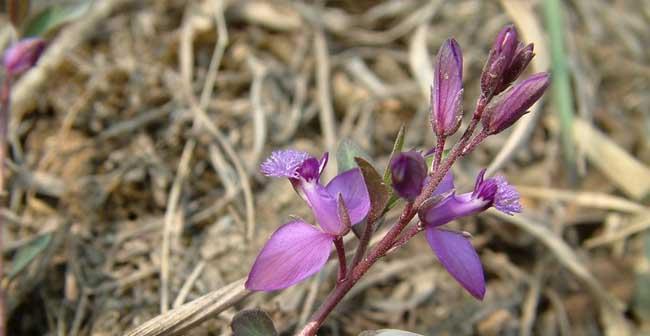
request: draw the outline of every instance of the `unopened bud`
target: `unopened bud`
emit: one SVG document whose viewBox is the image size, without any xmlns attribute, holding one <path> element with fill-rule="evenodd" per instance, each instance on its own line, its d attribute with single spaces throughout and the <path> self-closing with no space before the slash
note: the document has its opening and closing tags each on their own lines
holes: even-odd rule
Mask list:
<svg viewBox="0 0 650 336">
<path fill-rule="evenodd" d="M 423 157 L 420 153 L 413 151 L 408 152 L 402 152 L 393 157 L 390 163 L 392 182 L 393 187 L 396 193 L 401 197 L 410 201 L 414 200 L 422 191 L 424 181 L 427 176 L 427 167 Z"/>
<path fill-rule="evenodd" d="M 534 46 L 532 43 L 525 45 L 520 42 L 510 64 L 507 68 L 503 74 L 503 79 L 500 86 L 496 91 L 495 94 L 497 94 L 503 91 L 521 75 L 535 55 L 533 49 L 534 51 Z"/>
<path fill-rule="evenodd" d="M 495 94 L 496 90 L 500 87 L 503 80 L 504 73 L 510 65 L 516 50 L 518 43 L 517 34 L 513 25 L 508 25 L 500 31 L 489 53 L 488 58 L 484 66 L 480 79 L 481 89 L 484 95 Z"/>
<path fill-rule="evenodd" d="M 431 118 L 432 127 L 435 134 L 439 137 L 446 137 L 456 132 L 459 127 L 462 116 L 462 66 L 463 66 L 462 53 L 459 44 L 453 39 L 448 39 L 441 47 L 437 55 L 436 64 L 434 70 L 434 81 L 431 92 L 432 113 Z"/>
<path fill-rule="evenodd" d="M 16 75 L 29 69 L 35 65 L 45 48 L 46 44 L 45 40 L 38 38 L 27 38 L 13 44 L 4 54 L 3 63 L 6 73 L 11 76 Z"/>
<path fill-rule="evenodd" d="M 486 108 L 482 121 L 484 127 L 488 134 L 495 134 L 500 132 L 509 127 L 521 117 L 528 112 L 527 110 L 541 97 L 550 83 L 550 75 L 547 73 L 538 73 L 524 80 L 499 96 Z"/>
</svg>

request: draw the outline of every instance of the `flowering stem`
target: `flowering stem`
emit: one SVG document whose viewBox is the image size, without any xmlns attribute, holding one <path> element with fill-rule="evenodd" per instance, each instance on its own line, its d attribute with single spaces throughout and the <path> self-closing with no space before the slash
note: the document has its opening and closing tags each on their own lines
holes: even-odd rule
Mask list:
<svg viewBox="0 0 650 336">
<path fill-rule="evenodd" d="M 444 148 L 446 140 L 446 136 L 443 135 L 439 137 L 438 136 L 437 143 L 434 154 L 434 161 L 432 167 L 432 171 L 436 171 L 438 168 L 440 164 L 444 150 Z"/>
<path fill-rule="evenodd" d="M 385 255 L 393 246 L 397 237 L 408 224 L 415 214 L 412 203 L 407 203 L 398 221 L 374 248 L 369 252 L 368 256 L 362 259 L 357 265 L 353 267 L 348 277 L 342 282 L 332 291 L 319 308 L 312 316 L 309 321 L 297 335 L 300 336 L 314 336 L 326 318 L 347 293 L 378 259 Z"/>
<path fill-rule="evenodd" d="M 479 122 L 486 106 L 492 98 L 492 94 L 487 96 L 481 96 L 478 101 L 470 123 L 458 142 L 454 147 L 443 163 L 435 170 L 431 174 L 431 181 L 424 187 L 423 191 L 414 202 L 414 206 L 416 209 L 430 196 L 456 160 L 465 154 L 464 150 Z"/>
<path fill-rule="evenodd" d="M 419 221 L 417 225 L 413 226 L 406 231 L 396 240 L 391 249 L 391 251 L 399 248 L 405 244 L 412 238 L 419 233 L 424 230 L 424 228 L 421 222 L 420 223 Z"/>
<path fill-rule="evenodd" d="M 482 129 L 463 149 L 462 151 L 462 155 L 465 155 L 474 150 L 488 135 L 488 133 L 486 129 Z"/>
<path fill-rule="evenodd" d="M 407 203 L 398 221 L 364 259 L 365 251 L 369 243 L 373 225 L 378 218 L 369 218 L 352 262 L 350 272 L 329 295 L 303 328 L 296 336 L 314 336 L 326 318 L 347 293 L 378 259 L 394 248 L 403 245 L 411 238 L 424 229 L 420 225 L 416 225 L 400 237 L 401 233 L 415 215 L 420 206 L 433 192 L 456 160 L 466 153 L 465 149 L 482 116 L 483 112 L 493 95 L 479 97 L 471 122 L 459 141 L 454 147 L 443 163 L 441 162 L 446 138 L 441 137 L 438 142 L 434 154 L 434 167 L 431 180 L 414 202 Z M 480 133 L 477 138 L 481 137 Z"/>
<path fill-rule="evenodd" d="M 337 281 L 339 283 L 346 279 L 347 275 L 347 263 L 344 245 L 341 235 L 335 238 L 334 243 L 337 252 L 339 263 L 339 271 Z"/>
</svg>

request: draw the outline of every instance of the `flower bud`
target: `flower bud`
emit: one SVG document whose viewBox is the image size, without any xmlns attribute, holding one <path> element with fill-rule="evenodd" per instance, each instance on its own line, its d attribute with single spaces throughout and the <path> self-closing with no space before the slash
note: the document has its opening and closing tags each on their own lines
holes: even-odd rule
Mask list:
<svg viewBox="0 0 650 336">
<path fill-rule="evenodd" d="M 462 114 L 462 69 L 463 63 L 461 50 L 457 42 L 453 39 L 448 39 L 441 47 L 437 55 L 437 59 L 434 71 L 434 81 L 431 92 L 432 115 L 431 120 L 433 131 L 439 137 L 445 137 L 455 133 L 460 125 Z"/>
<path fill-rule="evenodd" d="M 395 192 L 401 197 L 410 201 L 414 200 L 421 192 L 423 187 L 423 183 L 427 176 L 427 167 L 423 156 L 419 153 L 414 151 L 398 153 L 390 162 L 392 183 Z"/>
<path fill-rule="evenodd" d="M 496 94 L 503 81 L 503 75 L 510 65 L 516 50 L 518 43 L 517 34 L 513 25 L 508 25 L 500 31 L 489 54 L 481 75 L 480 81 L 481 89 L 484 95 L 492 94 Z"/>
<path fill-rule="evenodd" d="M 505 71 L 503 75 L 503 79 L 500 87 L 496 90 L 495 94 L 503 91 L 521 75 L 535 55 L 533 51 L 534 47 L 532 43 L 525 45 L 523 43 L 519 43 L 519 45 L 514 55 L 510 64 Z"/>
<path fill-rule="evenodd" d="M 37 38 L 26 38 L 12 45 L 4 54 L 3 63 L 5 70 L 8 75 L 13 76 L 29 69 L 35 65 L 43 51 L 45 50 L 46 43 L 43 39 Z"/>
<path fill-rule="evenodd" d="M 538 73 L 517 84 L 496 98 L 486 109 L 482 120 L 483 126 L 489 135 L 498 133 L 509 127 L 528 111 L 527 111 L 543 94 L 550 82 L 550 75 L 547 73 Z"/>
</svg>

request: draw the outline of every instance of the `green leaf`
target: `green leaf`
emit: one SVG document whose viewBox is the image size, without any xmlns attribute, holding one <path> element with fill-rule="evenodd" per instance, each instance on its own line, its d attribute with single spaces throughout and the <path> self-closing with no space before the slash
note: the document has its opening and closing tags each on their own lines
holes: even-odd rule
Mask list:
<svg viewBox="0 0 650 336">
<path fill-rule="evenodd" d="M 361 171 L 369 193 L 371 206 L 368 216 L 368 222 L 374 222 L 382 215 L 390 196 L 390 188 L 387 187 L 382 178 L 373 166 L 366 160 L 360 157 L 356 157 L 355 160 Z"/>
<path fill-rule="evenodd" d="M 68 22 L 72 21 L 82 16 L 87 12 L 93 1 L 83 0 L 76 3 L 65 5 L 53 5 L 44 9 L 26 23 L 23 30 L 23 35 L 27 37 L 39 36 L 42 37 L 46 35 L 53 30 Z"/>
<path fill-rule="evenodd" d="M 405 137 L 405 127 L 406 126 L 402 125 L 399 130 L 394 143 L 393 148 L 389 157 L 389 160 L 384 172 L 383 178 L 385 185 L 389 185 L 391 181 L 390 163 L 396 154 L 402 151 L 404 143 Z"/>
<path fill-rule="evenodd" d="M 8 277 L 11 278 L 15 277 L 17 275 L 31 263 L 36 257 L 48 247 L 52 237 L 52 233 L 48 233 L 34 239 L 19 249 L 14 256 L 12 263 L 12 267 L 10 272 L 8 272 Z"/>
<path fill-rule="evenodd" d="M 406 331 L 393 329 L 381 329 L 383 330 L 368 331 L 364 331 L 357 336 L 422 336 L 422 335 Z"/>
<path fill-rule="evenodd" d="M 575 174 L 575 146 L 572 135 L 573 125 L 575 113 L 568 58 L 564 45 L 567 34 L 564 24 L 565 21 L 564 14 L 566 10 L 561 0 L 545 0 L 544 5 L 547 26 L 548 38 L 550 42 L 552 77 L 551 89 L 554 97 L 554 105 L 560 121 L 561 140 L 564 160 L 571 172 L 570 176 Z"/>
<path fill-rule="evenodd" d="M 360 157 L 370 161 L 369 156 L 366 152 L 361 149 L 356 143 L 349 139 L 343 139 L 340 143 L 337 149 L 336 156 L 338 172 L 343 172 L 358 166 L 355 161 L 355 157 Z"/>
<path fill-rule="evenodd" d="M 233 331 L 233 336 L 277 336 L 278 334 L 270 317 L 263 311 L 259 309 L 253 309 L 251 310 L 245 310 L 240 312 L 235 315 L 231 323 L 231 327 Z"/>
</svg>

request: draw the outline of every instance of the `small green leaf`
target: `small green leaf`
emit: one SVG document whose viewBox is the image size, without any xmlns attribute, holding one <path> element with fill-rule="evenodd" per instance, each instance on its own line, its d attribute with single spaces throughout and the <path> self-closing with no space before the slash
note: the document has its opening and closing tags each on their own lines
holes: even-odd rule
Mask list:
<svg viewBox="0 0 650 336">
<path fill-rule="evenodd" d="M 245 310 L 240 312 L 235 315 L 231 323 L 231 327 L 233 331 L 233 336 L 277 336 L 278 334 L 270 317 L 263 311 L 259 309 L 253 309 L 251 310 Z"/>
<path fill-rule="evenodd" d="M 391 180 L 390 162 L 396 154 L 402 151 L 404 143 L 405 135 L 405 127 L 406 126 L 402 125 L 399 130 L 394 143 L 393 148 L 389 157 L 389 160 L 384 172 L 383 179 L 385 184 L 388 185 L 390 184 Z"/>
<path fill-rule="evenodd" d="M 39 254 L 47 248 L 52 238 L 52 234 L 48 233 L 34 239 L 18 250 L 14 256 L 12 263 L 12 267 L 10 272 L 8 272 L 8 277 L 11 278 L 15 277 L 17 275 L 31 263 Z"/>
<path fill-rule="evenodd" d="M 390 196 L 390 188 L 387 187 L 382 178 L 373 166 L 366 160 L 360 157 L 356 157 L 355 160 L 361 171 L 369 193 L 371 206 L 368 216 L 368 222 L 374 222 L 382 215 Z"/>
<path fill-rule="evenodd" d="M 383 330 L 368 331 L 364 331 L 357 336 L 422 336 L 422 335 L 406 331 L 399 330 L 393 329 L 381 329 Z"/>
<path fill-rule="evenodd" d="M 337 149 L 336 156 L 338 172 L 343 172 L 356 167 L 355 157 L 360 157 L 370 161 L 368 154 L 359 147 L 356 143 L 349 139 L 343 139 L 340 143 Z"/>
<path fill-rule="evenodd" d="M 38 36 L 42 37 L 46 35 L 51 31 L 66 23 L 76 19 L 82 16 L 87 12 L 93 1 L 82 0 L 76 3 L 65 5 L 53 5 L 44 9 L 26 23 L 23 30 L 23 36 L 30 37 Z"/>
</svg>

